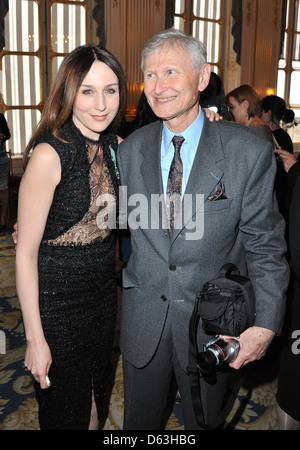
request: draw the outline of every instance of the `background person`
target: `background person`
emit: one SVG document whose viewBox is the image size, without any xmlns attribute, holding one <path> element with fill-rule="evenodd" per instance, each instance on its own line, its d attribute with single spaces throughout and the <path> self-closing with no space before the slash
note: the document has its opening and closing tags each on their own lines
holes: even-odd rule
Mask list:
<svg viewBox="0 0 300 450">
<path fill-rule="evenodd" d="M 269 141 L 275 149 L 275 143 L 272 132 L 266 124 L 262 121 L 261 117 L 262 109 L 261 102 L 257 93 L 250 85 L 241 85 L 226 95 L 226 101 L 228 105 L 235 122 L 246 126 L 259 136 Z"/>
<path fill-rule="evenodd" d="M 283 150 L 293 155 L 294 152 L 293 145 L 290 135 L 281 127 L 281 122 L 292 123 L 295 117 L 294 113 L 291 109 L 287 109 L 285 101 L 281 98 L 274 95 L 266 96 L 262 101 L 262 113 L 261 118 L 266 125 L 270 128 L 273 134 L 278 150 Z M 281 156 L 282 157 L 277 159 L 277 172 L 275 182 L 275 189 L 280 211 L 286 219 L 287 227 L 288 229 L 288 220 L 289 212 L 288 214 L 289 191 L 286 171 L 282 163 L 283 153 L 282 151 Z"/>
</svg>

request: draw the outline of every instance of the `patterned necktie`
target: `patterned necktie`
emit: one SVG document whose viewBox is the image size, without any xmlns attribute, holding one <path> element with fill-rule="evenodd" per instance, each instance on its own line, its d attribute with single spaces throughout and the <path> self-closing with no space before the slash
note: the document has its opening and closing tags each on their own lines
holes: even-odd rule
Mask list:
<svg viewBox="0 0 300 450">
<path fill-rule="evenodd" d="M 182 180 L 183 171 L 183 167 L 181 158 L 180 153 L 181 146 L 184 140 L 183 136 L 174 136 L 172 140 L 175 150 L 174 157 L 171 164 L 170 168 L 168 181 L 167 186 L 167 216 L 169 220 L 169 235 L 171 239 L 173 235 L 175 218 L 179 211 L 181 202 Z"/>
</svg>

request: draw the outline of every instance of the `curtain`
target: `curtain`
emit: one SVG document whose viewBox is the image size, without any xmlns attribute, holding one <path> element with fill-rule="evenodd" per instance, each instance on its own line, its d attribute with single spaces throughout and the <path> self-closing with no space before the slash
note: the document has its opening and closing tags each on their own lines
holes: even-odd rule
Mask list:
<svg viewBox="0 0 300 450">
<path fill-rule="evenodd" d="M 8 0 L 0 0 L 0 51 L 4 48 L 5 44 L 4 31 L 4 19 L 9 9 L 9 7 Z"/>
<path fill-rule="evenodd" d="M 98 35 L 99 40 L 98 44 L 104 47 L 105 47 L 106 43 L 105 25 L 104 20 L 105 22 L 105 9 L 104 0 L 95 0 L 96 5 L 93 9 L 92 16 L 97 23 L 98 25 L 96 31 L 97 37 Z"/>
<path fill-rule="evenodd" d="M 241 50 L 242 32 L 243 10 L 243 1 L 241 0 L 232 0 L 232 9 L 231 14 L 234 20 L 234 24 L 231 31 L 234 38 L 233 49 L 236 53 L 237 54 L 236 59 L 237 62 L 240 66 L 241 62 Z"/>
<path fill-rule="evenodd" d="M 165 25 L 166 29 L 171 28 L 174 24 L 175 5 L 175 0 L 166 0 L 166 10 L 165 21 Z"/>
</svg>

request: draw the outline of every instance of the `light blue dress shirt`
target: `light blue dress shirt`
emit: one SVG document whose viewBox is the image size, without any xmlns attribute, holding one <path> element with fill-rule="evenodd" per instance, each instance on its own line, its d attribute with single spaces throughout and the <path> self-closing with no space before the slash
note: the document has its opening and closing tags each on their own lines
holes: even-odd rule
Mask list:
<svg viewBox="0 0 300 450">
<path fill-rule="evenodd" d="M 187 129 L 177 135 L 183 136 L 185 140 L 182 145 L 180 153 L 183 165 L 182 195 L 184 194 L 188 181 L 202 132 L 204 120 L 204 114 L 201 107 L 197 118 Z M 169 130 L 165 124 L 163 124 L 161 151 L 161 170 L 164 193 L 166 193 L 167 183 L 170 168 L 174 155 L 174 146 L 172 142 L 173 137 L 175 134 Z"/>
</svg>

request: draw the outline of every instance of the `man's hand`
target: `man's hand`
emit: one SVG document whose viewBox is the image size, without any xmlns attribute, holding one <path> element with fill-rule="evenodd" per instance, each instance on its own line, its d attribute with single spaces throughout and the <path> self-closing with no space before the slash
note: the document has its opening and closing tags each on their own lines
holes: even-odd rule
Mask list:
<svg viewBox="0 0 300 450">
<path fill-rule="evenodd" d="M 235 369 L 238 369 L 247 364 L 253 361 L 258 360 L 263 357 L 266 353 L 269 346 L 275 335 L 274 331 L 261 327 L 254 326 L 249 328 L 245 331 L 237 338 L 240 344 L 240 350 L 236 360 L 229 366 Z M 228 337 L 226 336 L 221 336 L 225 341 Z"/>
</svg>

